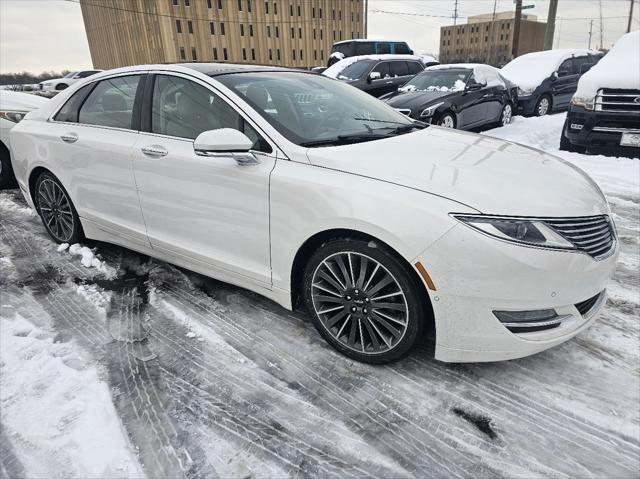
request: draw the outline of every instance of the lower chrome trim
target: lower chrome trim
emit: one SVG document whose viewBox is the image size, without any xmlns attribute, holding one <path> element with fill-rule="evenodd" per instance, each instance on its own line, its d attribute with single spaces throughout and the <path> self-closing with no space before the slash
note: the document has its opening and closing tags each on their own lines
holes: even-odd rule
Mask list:
<svg viewBox="0 0 640 479">
<path fill-rule="evenodd" d="M 524 322 L 506 322 L 500 323 L 506 327 L 523 328 L 544 327 L 559 324 L 563 321 L 572 317 L 572 315 L 559 315 L 552 319 L 544 321 Z"/>
<path fill-rule="evenodd" d="M 593 127 L 592 131 L 609 132 L 623 133 L 628 132 L 626 133 L 640 134 L 640 129 L 621 128 L 609 127 L 599 127 L 595 126 L 597 127 Z"/>
<path fill-rule="evenodd" d="M 606 299 L 606 290 L 603 290 L 600 294 L 598 299 L 586 314 L 583 315 L 583 319 L 587 320 L 593 317 L 600 309 L 602 305 Z"/>
</svg>

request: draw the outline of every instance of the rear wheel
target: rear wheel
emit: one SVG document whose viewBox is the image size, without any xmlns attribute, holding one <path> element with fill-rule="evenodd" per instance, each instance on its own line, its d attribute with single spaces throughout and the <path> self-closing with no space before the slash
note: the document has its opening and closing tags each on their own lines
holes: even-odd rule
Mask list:
<svg viewBox="0 0 640 479">
<path fill-rule="evenodd" d="M 10 159 L 10 155 L 8 149 L 2 144 L 0 144 L 0 189 L 11 188 L 16 186 L 16 182 L 11 163 Z"/>
<path fill-rule="evenodd" d="M 438 121 L 438 125 L 447 128 L 456 128 L 456 120 L 453 114 L 454 113 L 446 112 L 440 117 Z"/>
<path fill-rule="evenodd" d="M 76 243 L 84 238 L 79 218 L 68 194 L 58 179 L 48 172 L 44 172 L 37 178 L 34 199 L 37 210 L 49 235 L 58 243 Z"/>
<path fill-rule="evenodd" d="M 420 294 L 426 294 L 418 288 L 410 273 L 391 251 L 381 245 L 361 240 L 337 239 L 325 243 L 311 257 L 305 269 L 304 278 L 304 293 L 306 306 L 315 326 L 322 335 L 335 349 L 352 358 L 369 363 L 384 363 L 398 360 L 409 352 L 422 331 L 424 322 L 424 309 Z"/>
<path fill-rule="evenodd" d="M 503 107 L 500 119 L 500 125 L 505 126 L 511 123 L 513 116 L 513 111 L 512 106 L 510 103 L 506 103 Z"/>
<path fill-rule="evenodd" d="M 543 95 L 536 104 L 534 112 L 535 116 L 543 116 L 551 112 L 552 105 L 551 98 L 547 95 Z"/>
</svg>

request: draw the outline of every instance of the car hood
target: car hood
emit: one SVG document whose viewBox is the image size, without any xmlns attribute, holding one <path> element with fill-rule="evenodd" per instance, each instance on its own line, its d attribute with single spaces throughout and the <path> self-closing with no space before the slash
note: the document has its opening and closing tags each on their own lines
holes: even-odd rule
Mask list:
<svg viewBox="0 0 640 479">
<path fill-rule="evenodd" d="M 425 107 L 432 103 L 445 97 L 451 96 L 453 92 L 427 91 L 418 91 L 400 92 L 400 91 L 391 96 L 382 99 L 393 108 L 407 108 L 413 110 Z"/>
<path fill-rule="evenodd" d="M 541 151 L 514 143 L 476 134 L 431 126 L 423 130 L 380 140 L 332 147 L 308 149 L 307 154 L 310 164 L 389 182 L 451 199 L 486 214 L 547 217 L 584 216 L 608 213 L 608 206 L 601 191 L 592 179 L 583 171 L 559 158 Z"/>
</svg>

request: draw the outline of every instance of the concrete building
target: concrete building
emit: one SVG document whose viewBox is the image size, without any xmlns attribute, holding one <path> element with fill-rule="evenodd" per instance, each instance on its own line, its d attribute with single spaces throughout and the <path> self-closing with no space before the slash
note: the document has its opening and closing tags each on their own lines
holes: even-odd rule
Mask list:
<svg viewBox="0 0 640 479">
<path fill-rule="evenodd" d="M 515 11 L 497 13 L 493 22 L 493 14 L 485 14 L 469 17 L 467 23 L 441 27 L 439 59 L 441 63 L 472 62 L 485 63 L 500 67 L 512 59 L 513 35 L 515 19 Z M 537 16 L 523 14 L 520 29 L 518 55 L 543 50 L 546 23 L 537 21 Z"/>
<path fill-rule="evenodd" d="M 192 61 L 246 63 L 305 68 L 326 64 L 333 42 L 360 37 L 364 34 L 364 0 L 93 0 L 80 0 L 81 8 L 94 68 L 106 69 L 136 64 L 188 62 Z"/>
</svg>

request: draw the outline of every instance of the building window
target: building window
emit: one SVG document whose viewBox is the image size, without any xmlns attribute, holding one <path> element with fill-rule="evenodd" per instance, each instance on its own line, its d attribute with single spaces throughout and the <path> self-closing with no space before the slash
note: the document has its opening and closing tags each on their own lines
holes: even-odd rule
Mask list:
<svg viewBox="0 0 640 479">
<path fill-rule="evenodd" d="M 281 59 L 280 49 L 277 49 L 277 60 L 280 61 Z"/>
<path fill-rule="evenodd" d="M 217 7 L 218 9 L 222 9 L 223 7 L 222 0 L 217 0 Z"/>
<path fill-rule="evenodd" d="M 271 62 L 273 58 L 272 53 L 272 49 L 269 49 L 269 59 Z"/>
<path fill-rule="evenodd" d="M 334 29 L 333 34 L 333 39 L 335 42 L 336 38 L 336 32 Z"/>
<path fill-rule="evenodd" d="M 303 50 L 300 50 L 299 52 L 300 56 L 301 57 L 299 57 L 302 62 L 303 58 Z"/>
<path fill-rule="evenodd" d="M 188 32 L 191 34 L 193 34 L 193 24 L 191 20 L 188 20 L 187 24 L 188 26 Z"/>
<path fill-rule="evenodd" d="M 317 61 L 317 50 L 314 50 L 314 61 Z"/>
<path fill-rule="evenodd" d="M 218 60 L 218 55 L 217 48 L 214 47 L 213 50 L 213 58 L 214 60 Z"/>
<path fill-rule="evenodd" d="M 316 30 L 314 27 L 313 32 L 313 38 L 315 41 L 316 37 Z"/>
<path fill-rule="evenodd" d="M 247 61 L 246 49 L 244 48 L 242 48 L 242 54 L 243 60 Z"/>
<path fill-rule="evenodd" d="M 351 39 L 354 39 L 355 38 L 354 33 L 352 30 L 351 35 Z"/>
<path fill-rule="evenodd" d="M 291 29 L 291 38 L 295 38 L 295 30 L 292 26 Z"/>
<path fill-rule="evenodd" d="M 297 12 L 299 18 L 301 15 L 301 7 L 299 4 L 297 7 Z"/>
<path fill-rule="evenodd" d="M 252 38 L 254 34 L 253 29 L 253 25 L 249 25 L 249 34 Z"/>
<path fill-rule="evenodd" d="M 271 37 L 271 30 L 270 26 L 267 26 L 266 29 L 267 33 L 267 37 Z"/>
<path fill-rule="evenodd" d="M 340 11 L 339 9 L 339 19 L 341 22 L 342 18 L 341 9 Z"/>
<path fill-rule="evenodd" d="M 181 23 L 180 20 L 176 20 L 176 29 L 177 33 L 182 33 Z"/>
<path fill-rule="evenodd" d="M 322 12 L 322 8 L 319 8 L 319 18 L 322 19 L 323 17 Z"/>
<path fill-rule="evenodd" d="M 299 27 L 298 29 L 299 37 L 300 38 L 302 38 L 302 28 Z"/>
<path fill-rule="evenodd" d="M 238 7 L 238 11 L 242 11 L 242 0 L 237 0 Z"/>
<path fill-rule="evenodd" d="M 250 14 L 252 10 L 251 5 L 251 0 L 247 0 L 247 10 Z"/>
<path fill-rule="evenodd" d="M 228 55 L 227 48 L 223 48 L 223 57 L 225 61 L 228 60 Z"/>
<path fill-rule="evenodd" d="M 251 52 L 252 60 L 255 61 L 256 59 L 255 49 L 253 48 L 252 47 Z"/>
<path fill-rule="evenodd" d="M 269 2 L 267 1 L 265 1 L 265 14 L 269 14 Z"/>
<path fill-rule="evenodd" d="M 174 6 L 178 6 L 179 3 L 178 0 L 173 0 L 173 2 L 172 2 Z"/>
<path fill-rule="evenodd" d="M 184 0 L 184 3 L 185 7 L 189 7 L 190 5 L 190 0 Z"/>
<path fill-rule="evenodd" d="M 336 19 L 335 10 L 334 8 L 332 11 L 332 20 L 335 20 Z"/>
<path fill-rule="evenodd" d="M 312 18 L 315 18 L 315 7 L 312 7 Z"/>
<path fill-rule="evenodd" d="M 340 29 L 339 34 L 339 40 L 342 40 L 343 39 L 342 35 L 342 31 Z"/>
<path fill-rule="evenodd" d="M 277 13 L 277 3 L 274 2 L 273 6 L 274 14 L 275 15 L 277 15 L 278 11 Z"/>
<path fill-rule="evenodd" d="M 295 62 L 296 58 L 296 52 L 294 48 L 292 51 L 292 58 Z"/>
<path fill-rule="evenodd" d="M 180 56 L 181 60 L 186 60 L 186 56 L 184 47 L 180 47 Z"/>
<path fill-rule="evenodd" d="M 320 39 L 323 40 L 323 31 L 321 28 L 320 33 Z"/>
<path fill-rule="evenodd" d="M 243 36 L 244 36 L 244 25 L 242 24 L 239 25 L 240 29 L 240 35 Z"/>
<path fill-rule="evenodd" d="M 279 38 L 279 27 L 277 26 L 276 25 L 275 30 L 276 38 Z"/>
<path fill-rule="evenodd" d="M 290 5 L 290 16 L 292 16 L 292 18 L 294 14 L 293 11 L 293 5 Z"/>
<path fill-rule="evenodd" d="M 324 50 L 321 50 L 321 61 L 325 60 L 324 59 Z"/>
<path fill-rule="evenodd" d="M 210 32 L 212 36 L 213 34 L 214 36 L 215 32 L 214 22 L 209 22 L 210 26 Z"/>
<path fill-rule="evenodd" d="M 220 33 L 221 35 L 225 35 L 225 25 L 223 21 L 221 24 L 220 22 Z"/>
<path fill-rule="evenodd" d="M 207 5 L 208 9 L 211 9 L 212 7 L 212 0 L 207 0 Z"/>
<path fill-rule="evenodd" d="M 197 61 L 196 47 L 192 47 L 191 52 L 193 61 Z"/>
</svg>

